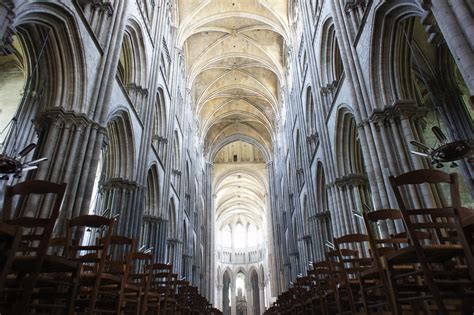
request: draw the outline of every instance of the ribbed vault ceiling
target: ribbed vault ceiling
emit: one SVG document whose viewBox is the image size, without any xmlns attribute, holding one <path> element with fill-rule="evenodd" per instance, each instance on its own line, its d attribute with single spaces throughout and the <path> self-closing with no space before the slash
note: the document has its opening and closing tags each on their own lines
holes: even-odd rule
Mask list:
<svg viewBox="0 0 474 315">
<path fill-rule="evenodd" d="M 182 46 L 185 54 L 188 74 L 188 87 L 191 91 L 193 103 L 200 122 L 200 135 L 206 151 L 234 134 L 245 135 L 258 141 L 268 152 L 272 151 L 272 141 L 274 137 L 275 124 L 279 116 L 280 90 L 284 73 L 284 54 L 287 36 L 288 6 L 287 1 L 274 0 L 179 0 L 177 9 L 180 26 L 178 41 Z"/>
<path fill-rule="evenodd" d="M 235 223 L 239 219 L 244 222 L 252 223 L 256 226 L 265 230 L 266 223 L 265 218 L 266 208 L 266 197 L 268 184 L 266 174 L 265 163 L 260 160 L 249 162 L 244 161 L 234 164 L 214 160 L 214 175 L 213 186 L 215 197 L 214 202 L 214 206 L 216 210 L 216 225 L 219 230 L 225 225 Z M 239 141 L 227 145 L 221 149 L 221 151 L 234 152 L 240 152 L 239 160 L 244 155 L 249 156 L 248 152 L 254 152 L 253 156 L 262 155 L 256 147 L 250 144 Z M 228 148 L 233 147 L 234 151 Z"/>
<path fill-rule="evenodd" d="M 199 123 L 200 139 L 205 151 L 215 153 L 232 139 L 233 143 L 251 140 L 253 150 L 263 150 L 262 156 L 271 156 L 272 144 L 275 139 L 275 126 L 280 116 L 281 92 L 285 75 L 285 54 L 288 36 L 288 3 L 284 0 L 178 0 L 176 11 L 180 26 L 178 40 L 185 54 L 188 87 L 191 92 L 192 100 Z M 264 163 L 254 163 L 246 166 L 237 164 L 226 170 L 215 174 L 213 188 L 216 195 L 215 206 L 218 225 L 227 224 L 239 216 L 260 226 L 264 227 L 267 189 L 265 183 L 266 171 L 258 172 L 257 168 L 264 168 Z"/>
</svg>

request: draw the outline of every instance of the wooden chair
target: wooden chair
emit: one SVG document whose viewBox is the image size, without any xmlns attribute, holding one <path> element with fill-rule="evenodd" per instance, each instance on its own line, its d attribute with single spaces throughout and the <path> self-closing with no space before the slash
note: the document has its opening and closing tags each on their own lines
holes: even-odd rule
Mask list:
<svg viewBox="0 0 474 315">
<path fill-rule="evenodd" d="M 342 248 L 337 248 L 326 253 L 326 256 L 329 263 L 331 280 L 336 286 L 336 302 L 338 313 L 349 313 L 356 314 L 363 306 L 363 301 L 360 300 L 358 295 L 360 287 L 360 283 L 352 278 L 349 277 L 345 268 L 344 263 L 348 263 L 352 260 L 357 260 L 359 252 L 357 250 Z"/>
<path fill-rule="evenodd" d="M 321 314 L 333 314 L 337 312 L 337 291 L 336 284 L 332 280 L 330 267 L 330 263 L 327 259 L 323 261 L 312 263 L 312 269 L 308 271 L 309 275 L 314 278 L 316 287 L 316 293 L 312 300 L 313 308 L 320 311 Z"/>
<path fill-rule="evenodd" d="M 342 287 L 347 286 L 348 295 L 352 301 L 350 306 L 355 308 L 351 312 L 363 312 L 368 313 L 368 302 L 367 297 L 364 293 L 360 276 L 361 272 L 369 270 L 374 266 L 374 261 L 368 254 L 369 236 L 364 234 L 356 233 L 342 236 L 334 239 L 334 242 L 336 249 L 339 253 L 339 261 L 342 268 L 341 277 L 342 282 L 339 285 L 339 291 Z M 372 282 L 373 278 L 367 279 Z"/>
<path fill-rule="evenodd" d="M 314 282 L 313 284 L 314 279 L 309 276 L 297 277 L 293 289 L 294 296 L 294 300 L 292 304 L 292 314 L 312 314 L 313 312 L 312 298 L 313 298 L 316 292 Z"/>
<path fill-rule="evenodd" d="M 365 226 L 369 237 L 371 252 L 375 259 L 382 284 L 385 288 L 385 293 L 390 304 L 390 311 L 394 314 L 401 314 L 405 312 L 413 312 L 424 307 L 420 304 L 426 299 L 430 297 L 425 294 L 429 290 L 418 278 L 422 273 L 417 263 L 404 258 L 403 256 L 398 255 L 398 251 L 408 248 L 413 248 L 405 231 L 400 231 L 384 237 L 380 233 L 378 227 L 381 223 L 392 226 L 403 226 L 401 211 L 396 209 L 381 209 L 373 211 L 366 211 L 363 213 Z M 417 232 L 419 239 L 428 239 L 429 235 L 426 233 Z M 361 276 L 365 276 L 364 271 Z"/>
<path fill-rule="evenodd" d="M 407 229 L 407 233 L 414 246 L 398 251 L 398 255 L 415 256 L 419 263 L 423 272 L 423 280 L 431 292 L 433 299 L 431 308 L 440 314 L 447 314 L 451 308 L 462 308 L 462 312 L 472 312 L 474 308 L 473 300 L 474 278 L 474 260 L 471 247 L 466 237 L 460 213 L 462 208 L 460 198 L 457 174 L 448 174 L 438 170 L 416 170 L 396 177 L 390 176 L 390 181 Z M 411 208 L 409 200 L 403 198 L 403 186 L 410 185 L 420 185 L 422 184 L 449 185 L 451 205 L 438 208 Z M 429 233 L 430 241 L 424 241 L 418 237 L 418 232 Z M 452 301 L 459 300 L 460 306 Z"/>
<path fill-rule="evenodd" d="M 147 313 L 150 312 L 154 314 L 175 314 L 176 310 L 176 288 L 177 276 L 172 271 L 172 265 L 157 263 L 148 266 L 148 269 L 151 269 L 150 286 L 146 307 Z"/>
<path fill-rule="evenodd" d="M 131 263 L 127 281 L 124 287 L 124 297 L 125 295 L 123 311 L 125 313 L 145 314 L 150 284 L 151 274 L 151 269 L 147 267 L 152 264 L 154 258 L 151 253 L 135 252 L 131 254 Z"/>
<path fill-rule="evenodd" d="M 42 287 L 45 282 L 68 286 L 68 293 L 73 294 L 75 289 L 78 264 L 65 258 L 47 253 L 54 226 L 58 217 L 66 188 L 66 184 L 59 184 L 38 180 L 29 180 L 6 188 L 3 212 L 3 221 L 8 224 L 22 228 L 23 233 L 16 253 L 11 252 L 8 259 L 12 259 L 10 275 L 3 292 L 3 297 L 6 302 L 6 309 L 13 309 L 13 313 L 27 313 L 31 307 L 55 307 L 55 304 L 48 304 L 31 303 L 34 291 L 41 276 Z M 50 278 L 47 274 L 62 273 L 69 274 L 69 278 L 58 281 Z M 35 301 L 41 300 L 41 296 L 36 296 Z M 71 305 L 61 304 L 67 308 Z"/>
<path fill-rule="evenodd" d="M 131 261 L 132 255 L 135 251 L 136 243 L 135 239 L 123 236 L 115 235 L 111 235 L 109 243 L 109 254 L 105 262 L 106 266 L 102 278 L 98 293 L 101 298 L 97 303 L 97 307 L 102 310 L 107 310 L 115 312 L 117 314 L 121 314 L 124 308 L 125 304 L 131 304 L 135 305 L 136 314 L 139 309 L 141 291 L 140 286 L 134 284 L 128 281 L 128 274 L 132 266 Z M 107 239 L 101 237 L 99 244 L 105 243 Z"/>
<path fill-rule="evenodd" d="M 191 312 L 189 290 L 190 285 L 188 281 L 184 280 L 178 280 L 177 283 L 177 292 L 176 299 L 178 307 L 178 312 L 183 315 L 192 313 Z"/>
<path fill-rule="evenodd" d="M 101 311 L 97 307 L 100 287 L 108 280 L 113 281 L 118 279 L 114 275 L 105 273 L 109 251 L 109 247 L 112 236 L 112 231 L 116 220 L 96 215 L 83 215 L 67 221 L 67 227 L 68 249 L 67 256 L 71 259 L 81 263 L 81 268 L 78 294 L 74 302 L 75 310 L 84 313 L 90 314 Z M 91 231 L 96 233 L 95 237 L 91 237 L 91 244 L 87 244 L 87 240 L 83 240 L 84 232 L 88 229 L 95 229 Z"/>
<path fill-rule="evenodd" d="M 387 296 L 387 282 L 385 274 L 380 270 L 376 259 L 372 254 L 372 250 L 369 250 L 370 240 L 369 236 L 365 234 L 356 233 L 343 236 L 335 239 L 335 247 L 339 249 L 341 254 L 340 259 L 343 263 L 344 268 L 348 283 L 350 283 L 351 292 L 355 302 L 355 306 L 362 305 L 364 313 L 368 314 L 373 313 L 379 314 L 385 312 L 391 312 L 391 301 Z M 357 254 L 346 257 L 342 254 L 344 249 L 357 249 Z"/>
</svg>

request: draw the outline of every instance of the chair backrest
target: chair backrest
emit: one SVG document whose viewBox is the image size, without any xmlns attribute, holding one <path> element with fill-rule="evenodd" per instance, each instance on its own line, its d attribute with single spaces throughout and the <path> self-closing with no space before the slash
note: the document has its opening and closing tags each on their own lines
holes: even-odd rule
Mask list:
<svg viewBox="0 0 474 315">
<path fill-rule="evenodd" d="M 182 306 L 188 306 L 190 301 L 189 294 L 189 289 L 190 285 L 188 281 L 184 280 L 177 280 L 176 284 L 177 286 L 177 293 L 178 291 L 177 297 L 178 303 Z"/>
<path fill-rule="evenodd" d="M 127 282 L 133 284 L 141 286 L 148 293 L 150 279 L 152 274 L 152 269 L 147 267 L 152 264 L 154 258 L 153 254 L 149 253 L 137 252 L 132 253 L 130 258 L 131 260 L 130 267 L 128 275 L 128 279 Z"/>
<path fill-rule="evenodd" d="M 348 277 L 344 268 L 344 264 L 341 257 L 345 257 L 347 260 L 351 257 L 358 257 L 358 251 L 350 249 L 337 249 L 326 252 L 326 258 L 328 262 L 330 273 L 332 283 L 337 286 L 341 284 L 346 284 L 348 281 Z"/>
<path fill-rule="evenodd" d="M 111 235 L 109 243 L 109 254 L 107 258 L 105 272 L 111 274 L 127 277 L 131 263 L 132 254 L 135 252 L 136 246 L 136 239 L 118 235 Z M 105 243 L 108 239 L 102 237 L 99 241 L 99 245 Z"/>
<path fill-rule="evenodd" d="M 176 285 L 177 277 L 172 271 L 173 266 L 169 264 L 156 263 L 148 266 L 149 269 L 151 269 L 150 290 L 156 292 L 165 296 L 170 297 L 174 295 L 176 291 Z"/>
<path fill-rule="evenodd" d="M 423 243 L 423 234 L 430 233 L 431 244 L 466 244 L 466 239 L 461 227 L 459 212 L 461 209 L 461 204 L 458 183 L 458 178 L 456 173 L 450 174 L 437 170 L 416 170 L 397 176 L 390 176 L 389 179 L 403 217 L 407 230 L 408 235 L 413 242 L 415 246 L 419 247 Z M 409 185 L 419 185 L 424 184 L 449 184 L 451 197 L 451 205 L 435 208 L 410 208 L 409 203 L 403 196 L 402 187 Z"/>
<path fill-rule="evenodd" d="M 109 248 L 112 236 L 113 227 L 115 223 L 115 219 L 96 215 L 84 215 L 67 220 L 67 238 L 68 242 L 67 257 L 83 263 L 83 272 L 101 273 L 104 271 L 106 260 L 109 254 Z M 91 229 L 91 233 L 94 232 L 96 233 L 95 237 L 92 237 L 92 242 L 88 243 L 83 239 L 85 229 Z"/>
<path fill-rule="evenodd" d="M 58 184 L 47 181 L 39 180 L 28 180 L 12 186 L 7 186 L 5 192 L 5 198 L 3 208 L 2 217 L 4 221 L 16 218 L 24 217 L 47 218 L 57 219 L 61 206 L 67 185 L 66 183 Z M 42 213 L 41 209 L 38 208 L 38 195 L 44 198 L 54 198 L 50 211 L 47 213 Z M 19 200 L 14 200 L 17 196 Z"/>
<path fill-rule="evenodd" d="M 332 279 L 330 267 L 330 263 L 328 259 L 327 260 L 312 263 L 312 268 L 308 273 L 314 278 L 317 290 L 319 294 L 323 294 L 327 291 L 335 288 L 335 283 L 332 282 Z"/>
<path fill-rule="evenodd" d="M 402 221 L 403 219 L 401 211 L 396 209 L 381 209 L 363 213 L 364 221 L 369 239 L 371 251 L 375 258 L 379 260 L 387 253 L 399 249 L 404 246 L 408 245 L 408 238 L 403 233 L 399 233 L 384 237 L 381 236 L 376 226 L 384 222 L 389 223 L 394 226 L 396 221 Z"/>
<path fill-rule="evenodd" d="M 15 185 L 6 187 L 4 204 L 2 216 L 4 221 L 12 225 L 23 227 L 23 233 L 18 251 L 25 255 L 44 256 L 48 249 L 48 245 L 51 238 L 56 220 L 57 220 L 67 185 L 65 184 L 58 184 L 40 180 L 30 180 Z M 39 202 L 42 197 L 43 203 Z"/>
<path fill-rule="evenodd" d="M 344 270 L 343 275 L 347 277 L 347 280 L 352 279 L 356 279 L 359 277 L 359 273 L 365 270 L 376 266 L 375 260 L 368 251 L 369 247 L 369 237 L 367 234 L 353 233 L 355 234 L 350 234 L 334 239 L 334 243 L 339 255 L 339 260 L 342 264 L 341 265 Z"/>
</svg>

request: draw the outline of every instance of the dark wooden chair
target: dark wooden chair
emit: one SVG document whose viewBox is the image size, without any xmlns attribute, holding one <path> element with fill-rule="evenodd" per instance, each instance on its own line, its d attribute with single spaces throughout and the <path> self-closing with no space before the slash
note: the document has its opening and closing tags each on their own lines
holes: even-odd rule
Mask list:
<svg viewBox="0 0 474 315">
<path fill-rule="evenodd" d="M 343 271 L 341 274 L 342 283 L 339 284 L 339 291 L 342 287 L 347 286 L 349 298 L 352 299 L 351 306 L 355 308 L 351 312 L 360 312 L 369 313 L 369 309 L 380 304 L 381 297 L 379 283 L 379 276 L 374 259 L 369 254 L 369 237 L 365 234 L 356 233 L 342 236 L 334 239 L 335 246 L 339 253 L 339 261 Z M 364 285 L 366 290 L 370 292 L 370 296 L 365 294 Z M 364 278 L 361 278 L 361 273 L 365 274 Z"/>
<path fill-rule="evenodd" d="M 84 313 L 91 314 L 102 311 L 97 308 L 97 303 L 101 286 L 105 284 L 108 280 L 112 281 L 117 280 L 116 276 L 105 273 L 107 265 L 107 260 L 109 256 L 109 247 L 112 235 L 112 231 L 116 220 L 96 215 L 83 215 L 67 221 L 67 226 L 68 250 L 66 254 L 69 258 L 80 263 L 81 267 L 78 294 L 74 302 L 75 310 Z M 89 229 L 96 235 L 91 235 L 90 241 L 84 239 L 84 232 Z"/>
<path fill-rule="evenodd" d="M 335 284 L 336 288 L 335 294 L 336 296 L 336 304 L 338 313 L 350 313 L 355 314 L 363 305 L 358 299 L 356 305 L 353 289 L 357 284 L 352 282 L 354 281 L 349 278 L 344 267 L 344 260 L 356 259 L 359 251 L 350 249 L 335 249 L 326 253 L 326 259 L 328 260 L 330 269 L 331 282 Z"/>
<path fill-rule="evenodd" d="M 42 288 L 51 284 L 54 288 L 59 285 L 68 287 L 66 297 L 75 292 L 78 264 L 60 256 L 47 254 L 54 227 L 59 214 L 66 188 L 66 184 L 59 184 L 38 180 L 30 180 L 6 188 L 3 215 L 3 221 L 8 224 L 22 228 L 22 235 L 16 253 L 10 252 L 11 269 L 2 294 L 4 301 L 3 306 L 15 313 L 27 313 L 32 307 L 37 308 L 49 309 L 58 307 L 71 308 L 69 303 L 50 303 L 49 295 L 44 298 L 34 292 L 38 285 Z M 58 280 L 50 275 L 62 273 L 68 276 Z"/>
<path fill-rule="evenodd" d="M 153 256 L 151 253 L 135 252 L 131 256 L 131 263 L 127 281 L 124 287 L 124 296 L 125 296 L 123 308 L 123 313 L 145 314 L 150 284 L 151 274 L 151 269 L 146 267 L 152 264 L 153 260 Z"/>
<path fill-rule="evenodd" d="M 343 236 L 335 239 L 335 244 L 342 254 L 344 249 L 356 249 L 357 253 L 346 258 L 341 254 L 340 259 L 343 263 L 347 280 L 350 285 L 355 302 L 356 307 L 363 304 L 363 312 L 367 314 L 373 313 L 378 314 L 386 312 L 392 312 L 392 306 L 390 296 L 387 292 L 388 287 L 385 273 L 381 270 L 376 257 L 373 255 L 373 251 L 370 246 L 370 239 L 369 235 L 357 233 Z"/>
<path fill-rule="evenodd" d="M 177 276 L 172 271 L 172 265 L 168 264 L 156 263 L 148 266 L 148 269 L 151 269 L 150 286 L 146 307 L 147 313 L 160 314 L 175 314 L 176 310 L 176 290 Z"/>
<path fill-rule="evenodd" d="M 106 264 L 98 292 L 100 298 L 97 304 L 98 309 L 103 311 L 107 310 L 120 315 L 123 311 L 125 304 L 134 304 L 137 314 L 139 307 L 141 291 L 140 286 L 134 284 L 128 281 L 128 274 L 132 266 L 131 261 L 132 255 L 135 251 L 136 243 L 135 239 L 123 236 L 115 235 L 111 235 L 109 243 L 109 254 L 104 264 Z M 104 243 L 108 240 L 105 238 L 100 238 L 99 245 Z"/>
<path fill-rule="evenodd" d="M 314 310 L 320 310 L 320 314 L 333 314 L 337 312 L 337 291 L 336 284 L 332 280 L 331 272 L 330 267 L 330 262 L 327 260 L 323 260 L 325 261 L 315 262 L 312 264 L 312 268 L 308 271 L 309 275 L 314 278 L 316 287 L 316 293 L 314 297 L 312 302 Z"/>
<path fill-rule="evenodd" d="M 406 252 L 406 249 L 413 248 L 405 231 L 400 231 L 382 237 L 378 227 L 382 224 L 394 226 L 403 226 L 402 215 L 401 211 L 396 209 L 381 209 L 373 211 L 366 211 L 363 213 L 364 221 L 370 242 L 371 252 L 375 259 L 382 283 L 385 287 L 385 292 L 390 303 L 392 314 L 402 314 L 405 312 L 414 312 L 423 309 L 423 301 L 430 298 L 428 289 L 419 278 L 423 274 L 417 262 L 406 258 L 403 254 L 399 255 L 399 250 Z M 429 239 L 429 234 L 417 231 L 418 239 Z"/>
<path fill-rule="evenodd" d="M 313 314 L 313 307 L 312 300 L 315 294 L 316 294 L 316 290 L 313 277 L 308 276 L 301 276 L 303 277 L 298 277 L 294 283 L 293 291 L 294 295 L 294 299 L 292 305 L 292 314 Z"/>
<path fill-rule="evenodd" d="M 464 312 L 472 312 L 474 308 L 473 304 L 474 274 L 474 260 L 471 246 L 466 237 L 461 215 L 461 205 L 457 174 L 448 174 L 438 170 L 417 170 L 395 177 L 390 175 L 389 179 L 406 225 L 407 233 L 413 246 L 398 250 L 396 256 L 410 258 L 418 261 L 423 273 L 423 281 L 429 289 L 433 298 L 430 305 L 430 309 L 441 314 L 446 314 L 453 309 L 460 309 Z M 426 208 L 412 207 L 417 203 L 411 202 L 409 198 L 404 198 L 404 186 L 411 185 L 418 186 L 423 184 L 438 185 L 449 185 L 451 204 L 436 208 Z M 430 233 L 429 241 L 420 239 L 418 233 Z"/>
<path fill-rule="evenodd" d="M 188 281 L 184 280 L 178 280 L 177 283 L 177 291 L 176 298 L 178 309 L 179 314 L 183 314 L 182 315 L 191 313 L 189 290 L 190 285 Z"/>
</svg>

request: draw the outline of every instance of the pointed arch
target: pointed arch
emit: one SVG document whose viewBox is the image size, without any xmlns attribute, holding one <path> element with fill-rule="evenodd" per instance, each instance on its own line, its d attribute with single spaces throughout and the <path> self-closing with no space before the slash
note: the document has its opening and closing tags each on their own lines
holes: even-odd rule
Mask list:
<svg viewBox="0 0 474 315">
<path fill-rule="evenodd" d="M 2 79 L 9 83 L 13 79 L 18 80 L 15 89 L 11 90 L 11 86 L 5 91 L 9 100 L 2 99 L 2 107 L 3 111 L 0 118 L 0 131 L 15 116 L 17 120 L 17 128 L 19 132 L 15 138 L 16 146 L 21 147 L 31 142 L 37 142 L 37 136 L 34 132 L 45 128 L 41 124 L 33 125 L 44 111 L 61 109 L 65 111 L 82 112 L 87 111 L 85 99 L 87 95 L 86 87 L 83 83 L 87 75 L 85 63 L 84 50 L 80 36 L 78 32 L 79 27 L 73 14 L 63 3 L 41 3 L 19 2 L 15 10 L 16 15 L 12 27 L 16 32 L 13 38 L 13 50 L 10 55 L 0 56 L 0 63 L 9 62 L 1 68 Z M 5 66 L 14 71 L 16 77 L 7 77 Z M 5 148 L 10 149 L 13 136 L 5 142 Z M 37 151 L 41 151 L 41 143 L 39 141 Z M 11 98 L 16 88 L 17 97 Z"/>
<path fill-rule="evenodd" d="M 108 146 L 106 150 L 104 163 L 105 169 L 105 178 L 108 179 L 117 178 L 130 180 L 134 178 L 135 168 L 135 153 L 134 134 L 128 110 L 119 108 L 109 116 L 107 127 Z"/>
<path fill-rule="evenodd" d="M 320 61 L 321 76 L 322 84 L 327 87 L 334 88 L 338 86 L 342 78 L 344 70 L 338 40 L 336 35 L 334 23 L 331 17 L 324 22 L 322 29 Z"/>
<path fill-rule="evenodd" d="M 145 206 L 144 215 L 156 216 L 155 217 L 159 216 L 159 208 L 161 196 L 160 197 L 161 192 L 159 176 L 156 164 L 155 164 L 148 170 L 147 179 L 147 184 L 145 198 Z"/>
<path fill-rule="evenodd" d="M 306 90 L 305 111 L 305 117 L 307 134 L 308 136 L 316 134 L 317 130 L 316 129 L 316 117 L 315 108 L 311 86 L 308 86 Z"/>
<path fill-rule="evenodd" d="M 145 87 L 147 80 L 147 61 L 145 45 L 142 30 L 143 28 L 138 21 L 133 18 L 130 18 L 125 29 L 120 55 L 118 70 L 118 76 L 124 87 L 128 88 L 132 86 L 139 87 Z"/>
</svg>

